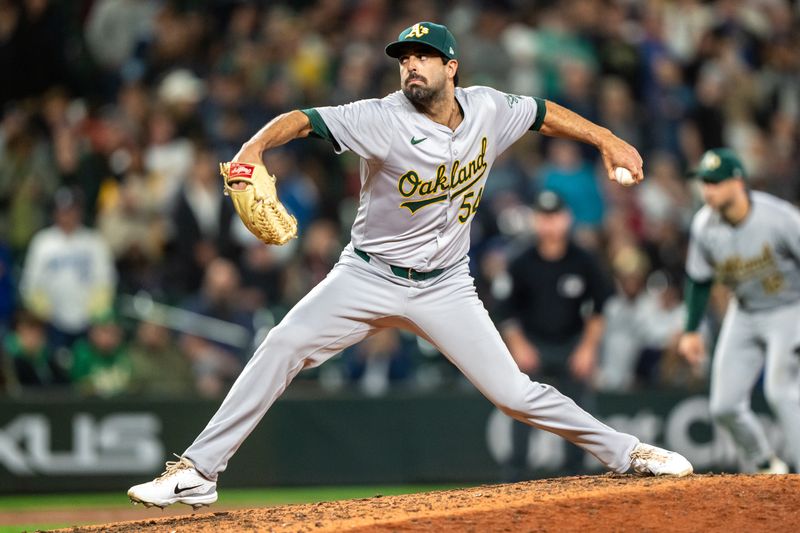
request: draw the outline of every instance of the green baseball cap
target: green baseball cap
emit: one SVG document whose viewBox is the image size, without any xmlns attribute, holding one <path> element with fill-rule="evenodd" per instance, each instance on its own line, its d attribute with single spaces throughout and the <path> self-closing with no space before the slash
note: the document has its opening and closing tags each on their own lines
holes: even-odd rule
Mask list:
<svg viewBox="0 0 800 533">
<path fill-rule="evenodd" d="M 698 166 L 690 175 L 693 177 L 697 177 L 706 182 L 713 183 L 718 183 L 725 180 L 735 178 L 742 178 L 746 177 L 744 167 L 741 161 L 734 151 L 728 148 L 715 148 L 705 152 Z"/>
<path fill-rule="evenodd" d="M 387 55 L 397 59 L 400 55 L 404 45 L 408 43 L 420 43 L 429 46 L 433 48 L 442 54 L 448 59 L 458 59 L 458 50 L 456 41 L 453 35 L 446 26 L 439 24 L 424 21 L 415 24 L 400 33 L 397 40 L 387 45 L 385 49 Z"/>
</svg>

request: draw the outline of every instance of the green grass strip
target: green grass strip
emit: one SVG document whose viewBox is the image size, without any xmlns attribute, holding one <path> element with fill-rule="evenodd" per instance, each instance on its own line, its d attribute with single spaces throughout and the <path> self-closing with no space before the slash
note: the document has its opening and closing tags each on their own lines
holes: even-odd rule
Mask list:
<svg viewBox="0 0 800 533">
<path fill-rule="evenodd" d="M 386 495 L 395 495 L 458 488 L 454 485 L 410 485 L 408 486 L 349 486 L 319 487 L 289 487 L 246 489 L 220 489 L 219 494 L 219 504 L 232 505 L 252 504 L 273 505 L 371 497 L 377 494 Z M 6 496 L 0 497 L 0 511 L 14 511 L 34 509 L 64 509 L 126 506 L 130 504 L 124 490 L 117 492 Z"/>
<path fill-rule="evenodd" d="M 9 526 L 0 526 L 0 533 L 9 533 L 32 532 L 41 530 L 45 531 L 55 529 L 68 528 L 77 525 L 86 525 L 88 524 L 71 522 L 72 523 L 63 523 L 43 524 L 39 523 L 31 524 L 24 524 Z"/>
<path fill-rule="evenodd" d="M 460 488 L 464 485 L 409 485 L 405 486 L 353 486 L 291 487 L 248 489 L 226 489 L 220 490 L 218 502 L 210 508 L 221 506 L 248 507 L 258 507 L 373 497 L 377 495 L 389 496 Z M 29 511 L 114 509 L 131 505 L 123 490 L 118 493 L 87 493 L 7 496 L 0 497 L 0 512 Z M 79 520 L 71 523 L 30 523 L 6 526 L 0 526 L 0 533 L 44 530 L 89 524 Z"/>
</svg>

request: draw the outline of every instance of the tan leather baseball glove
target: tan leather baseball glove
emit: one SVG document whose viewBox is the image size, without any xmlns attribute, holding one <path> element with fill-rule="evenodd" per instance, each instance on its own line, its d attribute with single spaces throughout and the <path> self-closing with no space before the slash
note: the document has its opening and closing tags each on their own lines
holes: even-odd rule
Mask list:
<svg viewBox="0 0 800 533">
<path fill-rule="evenodd" d="M 294 216 L 290 215 L 277 197 L 276 186 L 276 178 L 270 174 L 264 165 L 254 165 L 237 162 L 220 163 L 220 171 L 223 177 L 225 192 L 232 200 L 235 209 L 246 226 L 254 235 L 267 244 L 284 244 L 297 235 L 297 221 Z M 239 188 L 232 187 L 237 183 L 244 183 L 245 187 Z"/>
</svg>

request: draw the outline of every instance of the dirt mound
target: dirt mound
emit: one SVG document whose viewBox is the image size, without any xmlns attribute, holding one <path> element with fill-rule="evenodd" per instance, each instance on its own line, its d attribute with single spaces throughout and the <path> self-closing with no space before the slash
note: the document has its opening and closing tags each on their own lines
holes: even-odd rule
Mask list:
<svg viewBox="0 0 800 533">
<path fill-rule="evenodd" d="M 407 495 L 219 512 L 65 529 L 71 532 L 209 532 L 232 531 L 311 532 L 342 532 L 435 531 L 439 532 L 534 531 L 583 532 L 599 530 L 620 532 L 665 531 L 683 532 L 710 531 L 796 531 L 800 522 L 800 476 L 697 475 L 679 479 L 661 478 L 641 478 L 608 474 L 601 476 L 584 476 Z"/>
</svg>

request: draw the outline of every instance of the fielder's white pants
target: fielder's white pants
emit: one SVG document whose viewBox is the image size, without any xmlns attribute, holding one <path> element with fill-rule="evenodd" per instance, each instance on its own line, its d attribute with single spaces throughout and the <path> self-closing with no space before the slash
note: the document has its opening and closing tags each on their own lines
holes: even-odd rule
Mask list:
<svg viewBox="0 0 800 533">
<path fill-rule="evenodd" d="M 385 327 L 398 327 L 414 332 L 434 345 L 496 406 L 515 419 L 559 435 L 595 456 L 610 470 L 621 473 L 629 469 L 631 452 L 639 441 L 634 436 L 619 432 L 600 422 L 551 386 L 531 381 L 517 366 L 477 295 L 466 258 L 436 278 L 423 281 L 406 280 L 391 273 L 389 267 L 372 258 L 369 263 L 354 254 L 350 244 L 327 277 L 303 298 L 267 336 L 234 384 L 216 414 L 184 454 L 203 475 L 213 480 L 226 469 L 228 461 L 301 369 L 319 365 L 344 349 Z"/>
<path fill-rule="evenodd" d="M 757 380 L 764 370 L 764 394 L 783 431 L 790 462 L 800 469 L 800 330 L 797 325 L 800 314 L 800 304 L 796 303 L 760 311 L 744 311 L 732 300 L 723 322 L 712 364 L 710 410 L 715 420 L 730 431 L 750 467 L 769 458 L 773 453 L 764 430 L 751 407 L 751 394 Z"/>
</svg>

